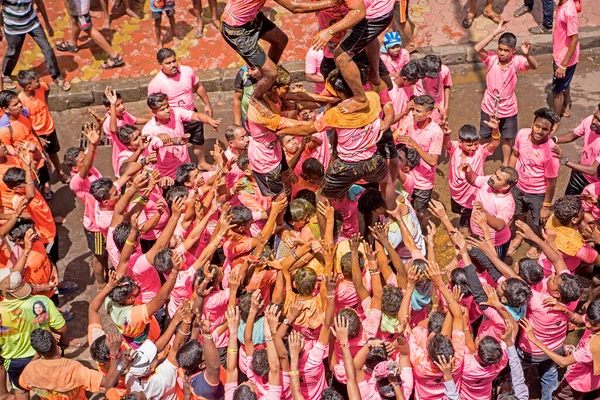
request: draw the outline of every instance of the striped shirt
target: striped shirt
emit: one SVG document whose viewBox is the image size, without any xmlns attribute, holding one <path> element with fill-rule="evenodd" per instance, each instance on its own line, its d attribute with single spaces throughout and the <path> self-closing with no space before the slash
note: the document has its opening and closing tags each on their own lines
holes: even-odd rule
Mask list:
<svg viewBox="0 0 600 400">
<path fill-rule="evenodd" d="M 33 6 L 33 0 L 0 0 L 2 7 L 2 12 L 4 19 L 4 30 L 7 35 L 21 35 L 30 32 L 39 26 L 40 24 L 37 14 Z"/>
</svg>

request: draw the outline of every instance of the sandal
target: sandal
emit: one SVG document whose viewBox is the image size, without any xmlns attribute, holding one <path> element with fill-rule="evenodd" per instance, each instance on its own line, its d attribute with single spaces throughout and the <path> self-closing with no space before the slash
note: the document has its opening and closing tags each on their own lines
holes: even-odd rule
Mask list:
<svg viewBox="0 0 600 400">
<path fill-rule="evenodd" d="M 483 13 L 482 15 L 486 18 L 491 20 L 492 21 L 497 24 L 499 24 L 504 20 L 501 16 L 496 13 L 490 14 Z"/>
<path fill-rule="evenodd" d="M 469 13 L 467 13 L 467 16 L 463 19 L 462 24 L 463 28 L 467 29 L 471 28 L 472 25 L 475 18 L 475 14 Z"/>
<path fill-rule="evenodd" d="M 58 51 L 65 52 L 69 52 L 74 54 L 78 52 L 79 48 L 75 45 L 71 45 L 67 42 L 63 40 L 63 41 L 56 44 L 55 46 Z"/>
<path fill-rule="evenodd" d="M 60 310 L 60 312 L 62 315 L 65 321 L 69 321 L 73 319 L 74 318 L 74 314 L 69 310 Z"/>
<path fill-rule="evenodd" d="M 552 32 L 552 30 L 544 27 L 540 25 L 540 26 L 533 27 L 528 29 L 529 33 L 536 35 L 547 34 L 551 34 Z"/>
<path fill-rule="evenodd" d="M 203 37 L 203 30 L 199 28 L 196 28 L 194 31 L 193 35 L 195 36 L 193 37 L 198 39 Z"/>
<path fill-rule="evenodd" d="M 43 196 L 46 201 L 48 201 L 52 199 L 53 198 L 53 194 L 51 188 L 48 186 L 46 186 L 43 191 Z"/>
<path fill-rule="evenodd" d="M 69 184 L 71 182 L 71 178 L 65 174 L 60 174 L 58 179 L 59 179 L 60 182 L 64 184 Z"/>
<path fill-rule="evenodd" d="M 68 91 L 71 89 L 71 85 L 70 84 L 66 79 L 62 78 L 58 78 L 54 80 L 54 83 L 58 86 L 64 91 Z"/>
<path fill-rule="evenodd" d="M 2 81 L 4 90 L 15 90 L 16 88 L 16 84 L 15 84 L 10 76 L 3 76 Z"/>
<path fill-rule="evenodd" d="M 109 58 L 101 64 L 102 69 L 108 70 L 122 66 L 125 64 L 119 52 L 114 58 Z"/>
<path fill-rule="evenodd" d="M 66 281 L 62 281 L 58 286 L 58 290 L 59 294 L 64 294 L 70 292 L 77 291 L 79 288 L 78 284 L 73 282 Z"/>
</svg>

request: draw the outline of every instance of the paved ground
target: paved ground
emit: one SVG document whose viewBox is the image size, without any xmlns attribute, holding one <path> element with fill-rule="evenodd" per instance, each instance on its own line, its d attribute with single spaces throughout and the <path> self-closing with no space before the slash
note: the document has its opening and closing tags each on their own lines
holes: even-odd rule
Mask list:
<svg viewBox="0 0 600 400">
<path fill-rule="evenodd" d="M 61 278 L 77 282 L 82 290 L 62 297 L 61 301 L 71 307 L 76 317 L 69 325 L 69 332 L 85 341 L 87 325 L 87 311 L 89 303 L 96 293 L 93 276 L 90 266 L 91 255 L 87 248 L 81 225 L 83 207 L 65 185 L 54 184 L 55 196 L 50 205 L 55 214 L 66 218 L 64 225 L 58 227 L 61 259 L 58 264 Z M 600 101 L 598 97 L 600 77 L 600 50 L 584 52 L 572 87 L 573 97 L 573 116 L 563 121 L 558 133 L 563 133 L 573 129 L 584 118 L 593 112 Z M 456 132 L 464 123 L 478 124 L 480 101 L 483 89 L 482 76 L 477 72 L 472 72 L 467 75 L 454 76 L 455 85 L 452 90 L 450 126 Z M 519 122 L 522 127 L 527 127 L 531 124 L 533 111 L 547 105 L 551 66 L 549 56 L 540 58 L 541 67 L 537 72 L 521 74 L 517 92 L 519 99 Z M 93 120 L 83 108 L 54 114 L 63 150 L 78 144 L 82 122 Z M 232 123 L 231 102 L 231 93 L 211 93 L 217 117 L 223 117 L 223 127 Z M 436 180 L 435 190 L 449 209 L 449 200 L 447 183 L 447 159 L 440 163 Z M 96 165 L 107 177 L 112 175 L 110 161 L 110 148 L 105 147 L 100 149 Z M 136 115 L 147 115 L 147 108 L 143 102 L 127 104 L 128 110 Z M 558 196 L 563 193 L 568 179 L 569 170 L 561 170 L 557 191 Z M 568 156 L 576 159 L 581 149 L 581 143 L 563 146 Z M 440 249 L 447 248 L 448 238 L 445 229 L 441 228 L 437 240 Z M 207 128 L 208 143 L 211 147 L 215 139 L 223 139 L 223 128 L 217 134 Z M 90 359 L 86 349 L 79 349 L 71 353 L 86 363 Z M 490 173 L 500 164 L 499 157 L 495 157 L 493 161 L 486 163 L 486 172 Z M 450 259 L 448 253 L 443 253 L 437 258 L 442 266 Z M 520 253 L 524 254 L 525 249 L 521 248 Z M 570 340 L 576 340 L 575 336 Z"/>
<path fill-rule="evenodd" d="M 80 50 L 77 54 L 59 53 L 59 64 L 73 82 L 121 78 L 137 78 L 158 72 L 154 56 L 157 49 L 152 20 L 149 13 L 149 1 L 141 0 L 141 4 L 133 0 L 133 4 L 143 10 L 143 19 L 137 20 L 125 15 L 123 5 L 112 11 L 112 30 L 104 33 L 117 51 L 122 52 L 127 65 L 111 71 L 103 71 L 100 66 L 106 55 L 92 42 L 84 38 L 79 44 Z M 478 16 L 470 30 L 466 30 L 460 25 L 467 11 L 467 0 L 410 0 L 410 15 L 415 27 L 416 44 L 424 47 L 473 42 L 478 40 L 494 30 L 496 25 L 488 19 Z M 195 19 L 191 11 L 191 0 L 183 0 L 177 3 L 176 19 L 178 36 L 181 40 L 177 51 L 184 64 L 204 70 L 239 67 L 243 64 L 241 58 L 225 43 L 215 27 L 210 22 L 210 14 L 206 1 L 203 15 L 205 24 L 204 37 L 200 39 L 194 38 Z M 270 0 L 264 10 L 265 14 L 275 21 L 290 37 L 290 42 L 283 56 L 283 61 L 303 60 L 307 49 L 317 31 L 316 17 L 312 14 L 302 14 L 294 15 Z M 533 12 L 515 20 L 512 16 L 513 11 L 521 5 L 521 0 L 497 0 L 495 9 L 511 21 L 508 28 L 520 37 L 528 37 L 527 28 L 535 25 L 541 21 L 541 1 L 536 1 Z M 60 42 L 70 30 L 65 7 L 60 0 L 45 1 L 55 32 L 51 42 Z M 43 58 L 32 40 L 28 39 L 24 47 L 21 60 L 16 70 L 33 68 L 43 73 L 47 73 Z M 580 28 L 589 29 L 600 25 L 600 1 L 584 1 L 584 11 L 580 16 Z M 103 19 L 94 19 L 95 27 L 101 27 Z M 226 2 L 219 0 L 218 8 L 221 13 Z M 0 54 L 5 51 L 6 41 L 0 43 Z M 163 21 L 163 33 L 168 29 L 166 17 Z M 484 1 L 480 0 L 478 15 L 482 12 Z M 110 7 L 116 2 L 111 0 Z M 170 41 L 166 46 L 174 45 Z"/>
</svg>

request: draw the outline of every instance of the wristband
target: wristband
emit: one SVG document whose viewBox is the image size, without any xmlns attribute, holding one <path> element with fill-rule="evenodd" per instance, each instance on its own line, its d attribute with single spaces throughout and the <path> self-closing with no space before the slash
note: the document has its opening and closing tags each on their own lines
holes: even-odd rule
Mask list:
<svg viewBox="0 0 600 400">
<path fill-rule="evenodd" d="M 273 341 L 273 338 L 271 337 L 266 337 L 264 338 L 265 342 L 268 342 Z"/>
<path fill-rule="evenodd" d="M 299 371 L 297 370 L 295 371 L 289 371 L 289 375 L 292 376 L 297 376 L 299 375 Z"/>
<path fill-rule="evenodd" d="M 181 334 L 187 336 L 188 336 L 191 334 L 191 330 L 190 332 L 184 332 L 180 330 L 182 329 L 178 328 L 177 331 Z"/>
<path fill-rule="evenodd" d="M 134 242 L 129 241 L 129 239 L 128 239 L 127 238 L 125 244 L 129 246 L 133 247 L 137 244 Z"/>
<path fill-rule="evenodd" d="M 376 270 L 375 271 L 373 270 L 369 270 L 369 273 L 372 275 L 376 275 L 380 274 L 380 271 Z"/>
<path fill-rule="evenodd" d="M 234 354 L 238 353 L 238 350 L 237 349 L 227 348 L 227 352 L 230 353 Z"/>
<path fill-rule="evenodd" d="M 295 260 L 296 260 L 300 259 L 299 258 L 296 253 L 295 250 L 291 253 L 292 255 Z"/>
<path fill-rule="evenodd" d="M 331 295 L 327 295 L 327 298 L 330 299 L 334 299 L 335 298 L 335 294 Z"/>
<path fill-rule="evenodd" d="M 552 136 L 551 139 L 556 143 L 558 143 L 558 137 L 556 136 Z"/>
<path fill-rule="evenodd" d="M 552 203 L 548 202 L 543 202 L 543 207 L 551 207 L 552 205 Z"/>
<path fill-rule="evenodd" d="M 26 182 L 26 184 L 34 184 L 35 183 L 33 180 L 31 181 Z"/>
<path fill-rule="evenodd" d="M 109 354 L 108 358 L 111 359 L 119 359 L 121 356 L 121 354 L 119 353 L 115 355 Z"/>
<path fill-rule="evenodd" d="M 26 258 L 28 258 L 30 254 L 30 252 L 25 252 L 21 255 L 24 256 Z"/>
<path fill-rule="evenodd" d="M 285 318 L 283 322 L 285 324 L 291 327 L 292 326 L 292 322 L 287 318 Z"/>
<path fill-rule="evenodd" d="M 501 134 L 497 134 L 499 135 L 491 135 L 492 139 L 499 139 L 501 138 Z"/>
<path fill-rule="evenodd" d="M 342 349 L 345 348 L 349 348 L 349 344 L 347 343 L 339 343 L 339 347 Z"/>
<path fill-rule="evenodd" d="M 113 185 L 117 190 L 118 191 L 120 192 L 122 188 L 121 187 L 117 181 L 116 181 L 112 183 L 114 184 Z"/>
<path fill-rule="evenodd" d="M 202 334 L 202 335 L 204 338 L 212 341 L 213 339 L 213 338 L 212 334 Z"/>
<path fill-rule="evenodd" d="M 329 33 L 330 35 L 335 36 L 335 34 L 330 28 Z"/>
</svg>

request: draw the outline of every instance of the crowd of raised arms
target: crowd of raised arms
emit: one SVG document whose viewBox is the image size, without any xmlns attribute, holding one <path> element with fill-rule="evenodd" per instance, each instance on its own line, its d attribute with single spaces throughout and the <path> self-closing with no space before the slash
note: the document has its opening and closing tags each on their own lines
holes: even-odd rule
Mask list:
<svg viewBox="0 0 600 400">
<path fill-rule="evenodd" d="M 49 88 L 32 69 L 17 72 L 18 91 L 0 91 L 0 359 L 0 399 L 27 400 L 31 394 L 50 400 L 86 399 L 86 393 L 104 393 L 108 399 L 311 400 L 599 399 L 600 373 L 600 107 L 570 132 L 559 130 L 559 121 L 570 116 L 570 86 L 579 58 L 577 1 L 559 0 L 553 22 L 553 105 L 518 119 L 516 88 L 519 72 L 539 68 L 530 43 L 516 38 L 497 14 L 483 12 L 499 26 L 473 47 L 487 70 L 479 123 L 449 130 L 451 71 L 436 54 L 412 60 L 398 32 L 387 29 L 396 15 L 405 37 L 406 1 L 383 0 L 275 0 L 293 12 L 316 12 L 320 28 L 307 57 L 306 78 L 314 83 L 314 92 L 291 80 L 289 72 L 278 63 L 288 41 L 284 32 L 260 12 L 265 0 L 228 0 L 219 28 L 225 40 L 247 63 L 237 74 L 233 102 L 234 124 L 225 127 L 214 117 L 209 97 L 192 68 L 179 64 L 174 50 L 162 47 L 156 55 L 160 70 L 148 85 L 149 120 L 129 113 L 117 88 L 106 87 L 103 102 L 107 112 L 93 115 L 82 128 L 86 146 L 62 151 L 48 104 Z M 76 283 L 58 279 L 58 236 L 49 201 L 53 196 L 49 181 L 53 169 L 83 204 L 83 227 L 98 291 L 88 307 L 88 342 L 92 368 L 62 354 L 66 347 L 80 344 L 66 329 L 74 314 L 59 307 L 60 294 L 79 290 Z M 26 16 L 15 11 L 32 3 L 3 0 L 2 9 L 9 50 L 24 40 Z M 99 144 L 105 140 L 111 144 L 114 179 L 102 175 L 95 166 Z M 433 192 L 437 164 L 443 152 L 447 153 L 449 195 Z M 173 2 L 153 0 L 153 17 L 172 16 Z M 2 65 L 4 89 L 10 85 L 15 53 L 8 52 Z M 578 140 L 583 146 L 580 160 L 565 157 L 560 147 Z M 502 166 L 486 177 L 484 163 L 494 152 L 501 154 Z M 205 149 L 204 125 L 222 133 L 213 148 Z M 560 168 L 571 171 L 566 193 L 555 193 Z M 84 2 L 79 1 L 74 26 L 91 24 Z M 92 27 L 78 26 L 98 42 L 105 39 Z M 77 38 L 59 44 L 64 51 L 76 51 Z M 53 69 L 52 78 L 66 91 L 69 84 Z M 106 69 L 124 61 L 111 52 Z M 194 108 L 195 94 L 203 102 L 203 113 Z M 271 43 L 267 54 L 258 43 L 259 38 Z M 470 26 L 475 14 L 470 12 L 463 23 Z M 438 243 L 443 230 L 451 242 Z M 435 261 L 444 252 L 444 266 Z"/>
</svg>

